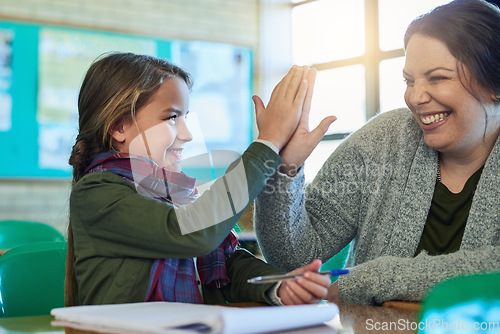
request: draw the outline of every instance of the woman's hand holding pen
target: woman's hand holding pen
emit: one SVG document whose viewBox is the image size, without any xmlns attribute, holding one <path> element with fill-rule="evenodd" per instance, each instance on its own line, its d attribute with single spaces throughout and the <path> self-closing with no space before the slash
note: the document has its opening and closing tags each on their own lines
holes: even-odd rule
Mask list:
<svg viewBox="0 0 500 334">
<path fill-rule="evenodd" d="M 337 118 L 334 116 L 329 116 L 323 119 L 317 127 L 311 131 L 309 129 L 309 117 L 313 93 L 316 75 L 316 69 L 310 69 L 307 76 L 308 87 L 304 103 L 300 120 L 297 128 L 284 148 L 280 152 L 283 162 L 280 172 L 287 174 L 290 176 L 294 176 L 298 167 L 301 166 L 321 140 L 330 126 Z"/>
<path fill-rule="evenodd" d="M 280 150 L 284 147 L 296 130 L 301 116 L 308 85 L 306 78 L 309 68 L 305 67 L 293 66 L 288 73 L 277 85 L 273 91 L 267 107 L 265 107 L 261 99 L 257 96 L 253 96 L 253 100 L 255 105 L 256 121 L 259 132 L 258 139 L 266 140 L 272 143 Z"/>
<path fill-rule="evenodd" d="M 321 275 L 317 273 L 323 263 L 317 259 L 303 267 L 293 270 L 288 274 L 304 274 L 303 276 L 296 279 L 289 279 L 282 281 L 280 286 L 278 289 L 278 294 L 284 305 L 313 304 L 327 298 L 328 288 L 330 285 L 330 277 L 326 275 Z"/>
</svg>

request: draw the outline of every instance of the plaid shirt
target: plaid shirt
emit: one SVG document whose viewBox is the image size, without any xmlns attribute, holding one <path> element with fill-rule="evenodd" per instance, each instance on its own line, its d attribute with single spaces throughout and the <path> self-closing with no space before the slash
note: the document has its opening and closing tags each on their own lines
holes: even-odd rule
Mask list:
<svg viewBox="0 0 500 334">
<path fill-rule="evenodd" d="M 144 157 L 132 155 L 126 153 L 104 152 L 96 156 L 85 173 L 108 171 L 120 176 L 132 183 L 141 195 L 177 205 L 185 205 L 195 200 L 199 196 L 195 183 L 196 179 L 189 177 L 183 173 L 172 172 L 160 167 L 152 161 Z M 192 258 L 183 259 L 171 258 L 156 259 L 152 266 L 145 301 L 164 301 L 194 303 L 204 303 L 197 285 L 194 262 Z M 222 243 L 212 252 L 204 256 L 197 258 L 197 268 L 201 283 L 211 288 L 219 288 L 228 284 L 229 280 L 226 274 L 226 268 L 225 261 L 236 249 L 238 242 L 234 234 L 230 233 Z"/>
</svg>

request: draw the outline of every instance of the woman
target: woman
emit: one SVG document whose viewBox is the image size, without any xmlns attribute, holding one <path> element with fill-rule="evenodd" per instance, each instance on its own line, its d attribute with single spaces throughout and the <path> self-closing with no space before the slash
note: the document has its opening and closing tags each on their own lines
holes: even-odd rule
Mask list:
<svg viewBox="0 0 500 334">
<path fill-rule="evenodd" d="M 354 266 L 350 275 L 341 278 L 330 287 L 329 300 L 370 304 L 380 304 L 388 300 L 419 301 L 436 282 L 456 275 L 500 269 L 500 216 L 498 207 L 500 183 L 500 144 L 498 139 L 500 131 L 500 14 L 499 8 L 481 0 L 455 1 L 439 7 L 413 21 L 405 34 L 406 61 L 403 73 L 407 85 L 405 100 L 411 112 L 402 109 L 380 114 L 344 141 L 328 160 L 304 194 L 303 168 L 292 168 L 301 165 L 317 142 L 313 132 L 309 133 L 304 113 L 299 128 L 280 154 L 286 167 L 275 173 L 256 201 L 256 231 L 264 255 L 270 263 L 285 268 L 292 268 L 316 258 L 327 260 L 353 240 L 353 245 L 348 264 Z"/>
</svg>

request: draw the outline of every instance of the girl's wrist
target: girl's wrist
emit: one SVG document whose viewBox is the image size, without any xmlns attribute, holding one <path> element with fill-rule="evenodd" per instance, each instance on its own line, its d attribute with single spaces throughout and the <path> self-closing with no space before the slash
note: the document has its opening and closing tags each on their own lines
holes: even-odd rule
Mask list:
<svg viewBox="0 0 500 334">
<path fill-rule="evenodd" d="M 284 144 L 279 140 L 270 136 L 260 135 L 256 138 L 259 140 L 266 141 L 270 143 L 275 146 L 275 147 L 278 151 L 278 152 L 283 148 Z"/>
<path fill-rule="evenodd" d="M 300 169 L 303 164 L 297 165 L 299 164 L 289 163 L 283 162 L 278 169 L 278 172 L 286 175 L 293 178 L 294 177 L 299 173 Z"/>
</svg>

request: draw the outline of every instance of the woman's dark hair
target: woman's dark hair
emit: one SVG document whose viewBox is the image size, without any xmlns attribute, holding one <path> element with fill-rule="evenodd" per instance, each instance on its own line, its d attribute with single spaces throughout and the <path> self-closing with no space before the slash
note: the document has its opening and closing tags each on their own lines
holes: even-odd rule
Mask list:
<svg viewBox="0 0 500 334">
<path fill-rule="evenodd" d="M 450 52 L 459 62 L 458 73 L 463 84 L 476 99 L 480 100 L 478 95 L 472 83 L 477 84 L 496 95 L 500 93 L 500 11 L 497 6 L 482 0 L 456 0 L 447 4 L 437 7 L 428 13 L 416 18 L 408 27 L 404 39 L 405 49 L 411 37 L 416 33 L 435 38 L 446 44 Z M 462 80 L 471 80 L 475 80 L 466 86 Z M 469 79 L 465 74 L 465 68 L 471 74 Z"/>
<path fill-rule="evenodd" d="M 87 168 L 98 153 L 113 150 L 113 139 L 109 132 L 113 127 L 121 122 L 135 121 L 136 112 L 145 106 L 166 80 L 176 77 L 182 79 L 191 90 L 192 84 L 192 79 L 186 71 L 166 60 L 146 55 L 141 55 L 130 53 L 111 52 L 102 55 L 95 60 L 88 70 L 81 86 L 78 101 L 79 123 L 79 132 L 68 163 L 73 167 L 73 184 L 83 177 Z M 65 306 L 71 306 L 76 305 L 78 292 L 74 269 L 74 246 L 72 229 L 70 216 L 68 227 L 68 248 L 66 262 L 65 297 Z"/>
</svg>

